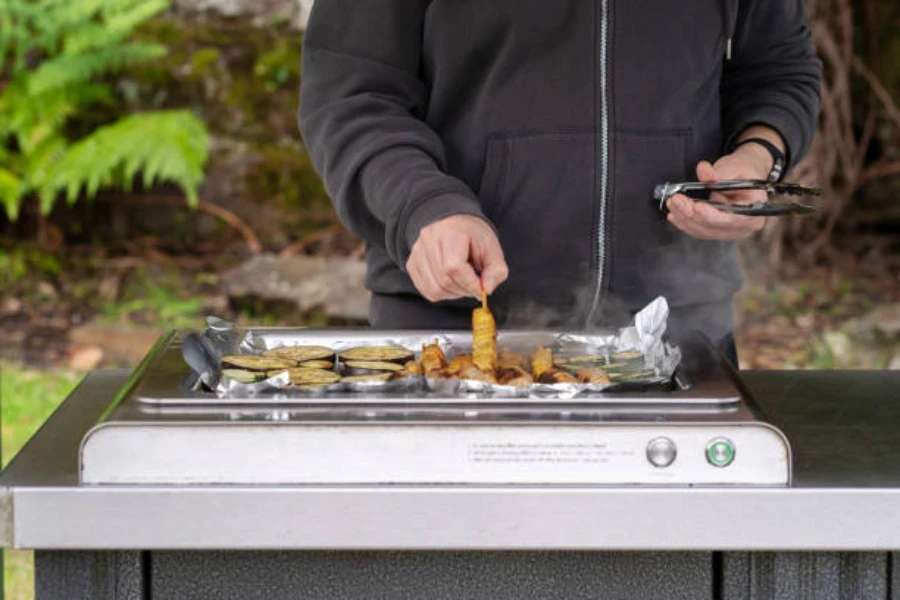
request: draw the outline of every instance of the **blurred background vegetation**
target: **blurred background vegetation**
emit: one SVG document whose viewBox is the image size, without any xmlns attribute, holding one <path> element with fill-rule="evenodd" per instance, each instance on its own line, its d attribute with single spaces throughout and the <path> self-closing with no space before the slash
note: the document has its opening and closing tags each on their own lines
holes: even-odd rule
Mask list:
<svg viewBox="0 0 900 600">
<path fill-rule="evenodd" d="M 4 462 L 8 461 L 88 369 L 134 366 L 164 328 L 196 325 L 205 313 L 253 323 L 360 323 L 365 301 L 346 303 L 347 288 L 332 289 L 334 268 L 356 270 L 362 247 L 338 222 L 305 152 L 296 128 L 303 0 L 177 0 L 0 0 L 0 382 Z M 813 150 L 791 177 L 826 187 L 818 216 L 776 221 L 741 250 L 749 281 L 739 298 L 738 344 L 744 368 L 900 368 L 900 64 L 900 5 L 894 0 L 807 0 L 812 32 L 825 65 L 824 106 Z M 31 598 L 30 553 L 7 553 L 7 598 Z M 312 303 L 247 283 L 248 273 L 258 281 L 302 282 Z"/>
</svg>

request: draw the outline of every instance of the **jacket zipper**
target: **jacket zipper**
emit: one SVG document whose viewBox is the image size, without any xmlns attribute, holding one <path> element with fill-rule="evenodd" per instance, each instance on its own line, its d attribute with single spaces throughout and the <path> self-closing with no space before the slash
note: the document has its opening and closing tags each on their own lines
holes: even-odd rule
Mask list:
<svg viewBox="0 0 900 600">
<path fill-rule="evenodd" d="M 599 28 L 599 59 L 600 145 L 599 159 L 600 167 L 599 205 L 597 243 L 597 269 L 596 288 L 590 311 L 587 316 L 586 327 L 590 327 L 600 306 L 604 288 L 606 283 L 605 278 L 607 251 L 607 234 L 606 230 L 607 220 L 609 176 L 609 154 L 610 147 L 608 89 L 608 63 L 607 56 L 609 12 L 609 0 L 600 0 L 601 10 Z"/>
</svg>

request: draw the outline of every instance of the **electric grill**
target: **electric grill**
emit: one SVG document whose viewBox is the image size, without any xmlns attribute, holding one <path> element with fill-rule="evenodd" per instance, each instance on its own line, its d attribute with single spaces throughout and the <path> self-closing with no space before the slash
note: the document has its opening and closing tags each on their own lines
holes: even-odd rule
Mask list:
<svg viewBox="0 0 900 600">
<path fill-rule="evenodd" d="M 602 392 L 571 397 L 536 394 L 508 398 L 478 393 L 449 393 L 425 388 L 391 392 L 348 391 L 325 394 L 259 394 L 240 397 L 218 395 L 202 386 L 195 371 L 185 362 L 183 345 L 191 333 L 179 330 L 165 334 L 134 373 L 96 425 L 85 436 L 81 446 L 80 483 L 84 485 L 269 485 L 482 486 L 486 485 L 621 486 L 788 486 L 791 481 L 791 451 L 786 437 L 767 420 L 733 368 L 703 336 L 692 335 L 679 342 L 682 359 L 676 373 L 666 381 L 613 386 Z M 272 345 L 333 344 L 335 340 L 374 343 L 387 339 L 432 340 L 438 335 L 453 335 L 464 344 L 465 334 L 289 329 L 255 329 L 249 334 Z"/>
</svg>

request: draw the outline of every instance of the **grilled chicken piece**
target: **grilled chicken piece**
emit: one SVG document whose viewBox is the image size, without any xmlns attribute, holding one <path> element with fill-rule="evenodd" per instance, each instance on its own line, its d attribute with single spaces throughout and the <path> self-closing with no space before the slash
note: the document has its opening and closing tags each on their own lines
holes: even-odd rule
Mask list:
<svg viewBox="0 0 900 600">
<path fill-rule="evenodd" d="M 527 372 L 530 371 L 528 358 L 522 354 L 509 352 L 506 348 L 499 353 L 498 360 L 498 370 L 500 369 L 519 368 Z"/>
<path fill-rule="evenodd" d="M 554 369 L 553 364 L 553 358 L 552 351 L 548 348 L 542 346 L 531 356 L 532 370 L 532 374 L 535 380 L 540 380 L 542 374 L 546 371 Z"/>
<path fill-rule="evenodd" d="M 574 383 L 578 383 L 578 380 L 571 374 L 565 371 L 551 367 L 551 368 L 543 370 L 536 380 L 540 383 L 547 384 Z"/>
<path fill-rule="evenodd" d="M 482 306 L 474 310 L 472 317 L 473 341 L 473 351 L 472 355 L 475 366 L 487 373 L 493 373 L 497 367 L 497 350 L 496 343 L 497 333 L 495 320 L 487 305 L 487 293 L 482 289 Z"/>
<path fill-rule="evenodd" d="M 458 354 L 449 363 L 448 370 L 452 372 L 458 372 L 469 366 L 475 366 L 471 355 L 467 354 Z"/>
<path fill-rule="evenodd" d="M 460 379 L 473 380 L 496 385 L 498 381 L 495 375 L 491 372 L 486 372 L 474 365 L 471 365 L 460 371 L 458 376 Z"/>
<path fill-rule="evenodd" d="M 502 366 L 498 368 L 498 379 L 501 385 L 505 385 L 519 387 L 525 387 L 533 383 L 533 378 L 526 370 L 518 366 L 514 366 L 504 367 Z"/>
<path fill-rule="evenodd" d="M 424 345 L 419 360 L 419 368 L 420 372 L 427 376 L 431 377 L 431 373 L 443 369 L 447 367 L 447 363 L 445 355 L 443 351 L 436 340 L 433 344 Z"/>
<path fill-rule="evenodd" d="M 593 384 L 608 384 L 612 382 L 608 374 L 602 369 L 598 367 L 593 367 L 589 368 L 582 368 L 575 371 L 579 382 Z"/>
<path fill-rule="evenodd" d="M 397 375 L 401 376 L 405 376 L 420 375 L 421 371 L 419 365 L 416 361 L 412 360 L 405 363 L 404 368 L 402 372 Z"/>
</svg>

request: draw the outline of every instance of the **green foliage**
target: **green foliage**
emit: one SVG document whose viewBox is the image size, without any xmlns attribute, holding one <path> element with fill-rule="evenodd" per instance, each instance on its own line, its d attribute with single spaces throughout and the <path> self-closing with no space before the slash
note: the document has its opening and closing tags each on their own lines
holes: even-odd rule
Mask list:
<svg viewBox="0 0 900 600">
<path fill-rule="evenodd" d="M 174 182 L 184 189 L 191 205 L 195 205 L 208 151 L 208 134 L 202 121 L 187 111 L 160 111 L 129 116 L 109 124 L 80 139 L 71 139 L 65 126 L 89 108 L 113 102 L 113 86 L 100 78 L 128 67 L 161 58 L 167 51 L 158 44 L 128 41 L 136 27 L 169 6 L 166 0 L 0 0 L 0 201 L 10 219 L 17 219 L 24 199 L 30 194 L 39 194 L 41 211 L 48 213 L 62 191 L 70 203 L 76 201 L 82 192 L 90 199 L 103 187 L 114 186 L 129 189 L 140 171 L 144 187 L 160 181 Z"/>
<path fill-rule="evenodd" d="M 58 276 L 63 269 L 59 259 L 54 255 L 22 247 L 17 246 L 10 249 L 0 249 L 0 290 L 4 290 L 37 274 L 52 277 Z"/>
</svg>

